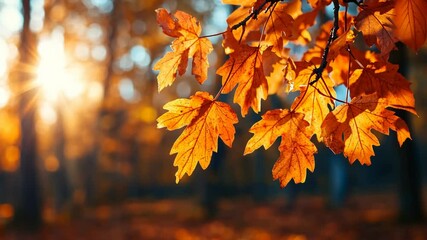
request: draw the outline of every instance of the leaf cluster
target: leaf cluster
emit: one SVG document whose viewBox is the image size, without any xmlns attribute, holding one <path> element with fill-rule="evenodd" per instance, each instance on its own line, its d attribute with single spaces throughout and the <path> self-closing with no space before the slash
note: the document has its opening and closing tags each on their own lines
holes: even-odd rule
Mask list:
<svg viewBox="0 0 427 240">
<path fill-rule="evenodd" d="M 357 160 L 362 164 L 371 165 L 370 157 L 375 155 L 372 147 L 381 145 L 372 130 L 388 135 L 390 129 L 397 132 L 398 142 L 402 145 L 410 136 L 407 124 L 396 115 L 393 109 L 400 109 L 416 114 L 414 97 L 409 83 L 398 71 L 398 66 L 389 62 L 390 51 L 396 49 L 395 42 L 400 41 L 416 51 L 425 43 L 427 35 L 427 17 L 421 12 L 427 8 L 426 0 L 370 0 L 360 1 L 338 0 L 308 0 L 312 10 L 302 12 L 302 0 L 281 1 L 277 0 L 223 0 L 224 4 L 240 5 L 227 19 L 228 29 L 215 35 L 223 35 L 222 47 L 229 58 L 215 72 L 221 77 L 221 88 L 215 97 L 206 92 L 197 92 L 188 99 L 177 99 L 163 106 L 168 111 L 157 119 L 159 128 L 165 127 L 169 130 L 185 129 L 172 147 L 171 154 L 176 154 L 174 165 L 178 167 L 176 178 L 177 183 L 186 174 L 191 175 L 198 163 L 205 169 L 209 165 L 212 153 L 218 150 L 218 137 L 228 146 L 232 146 L 238 117 L 229 104 L 218 100 L 220 94 L 234 94 L 233 102 L 239 105 L 242 118 L 252 109 L 256 113 L 261 112 L 261 102 L 271 95 L 286 92 L 299 92 L 289 109 L 273 109 L 266 112 L 248 131 L 254 134 L 247 143 L 244 154 L 249 154 L 262 146 L 267 150 L 278 138 L 282 139 L 279 146 L 280 155 L 272 170 L 273 178 L 279 180 L 282 187 L 286 186 L 292 179 L 297 183 L 305 182 L 307 169 L 314 172 L 317 149 L 312 140 L 314 136 L 337 154 L 342 152 L 352 164 Z M 171 13 L 164 9 L 157 9 L 157 20 L 164 33 L 176 39 L 172 42 L 171 50 L 153 68 L 159 70 L 158 79 L 159 91 L 173 83 L 179 75 L 186 73 L 188 60 L 192 58 L 192 73 L 201 85 L 206 80 L 209 65 L 207 55 L 214 49 L 208 37 L 201 35 L 202 30 L 199 21 L 190 15 L 180 11 Z M 327 6 L 333 4 L 333 19 L 321 26 L 316 35 L 310 29 Z M 289 44 L 306 45 L 313 43 L 299 60 L 290 55 Z M 340 85 L 346 86 L 346 97 L 338 100 L 335 88 Z M 358 13 L 354 16 L 348 13 L 348 4 L 358 4 Z M 362 48 L 354 41 L 360 35 L 367 47 Z"/>
</svg>

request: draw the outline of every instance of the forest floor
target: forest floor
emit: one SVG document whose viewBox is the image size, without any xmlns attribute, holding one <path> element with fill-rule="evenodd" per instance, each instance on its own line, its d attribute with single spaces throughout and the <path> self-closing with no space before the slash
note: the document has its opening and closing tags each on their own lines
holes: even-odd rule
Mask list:
<svg viewBox="0 0 427 240">
<path fill-rule="evenodd" d="M 220 201 L 215 212 L 215 216 L 208 218 L 203 209 L 194 199 L 138 200 L 115 206 L 102 206 L 87 209 L 80 213 L 78 218 L 62 217 L 52 219 L 39 230 L 32 233 L 25 233 L 21 231 L 0 229 L 0 239 L 10 240 L 33 239 L 88 240 L 175 239 L 193 240 L 198 239 L 214 239 L 246 240 L 254 239 L 267 240 L 344 239 L 348 240 L 355 239 L 427 239 L 427 222 L 412 224 L 403 224 L 397 220 L 397 197 L 392 194 L 353 195 L 341 208 L 330 208 L 323 197 L 307 195 L 300 195 L 292 206 L 285 206 L 285 198 L 279 198 L 263 203 L 257 203 L 246 198 L 226 199 Z"/>
</svg>

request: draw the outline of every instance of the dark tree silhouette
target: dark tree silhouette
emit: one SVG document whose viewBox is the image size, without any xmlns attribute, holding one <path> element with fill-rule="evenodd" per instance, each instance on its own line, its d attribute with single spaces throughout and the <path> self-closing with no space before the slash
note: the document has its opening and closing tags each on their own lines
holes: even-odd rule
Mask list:
<svg viewBox="0 0 427 240">
<path fill-rule="evenodd" d="M 41 206 L 40 191 L 37 166 L 37 141 L 35 128 L 36 98 L 36 94 L 37 88 L 32 88 L 19 94 L 19 114 L 21 121 L 21 153 L 19 175 L 20 173 L 20 190 L 18 194 L 18 200 L 16 203 L 14 221 L 18 226 L 27 229 L 37 229 L 41 222 Z M 30 0 L 22 0 L 23 17 L 24 21 L 23 28 L 21 33 L 20 52 L 20 59 L 16 82 L 21 89 L 25 89 L 30 83 L 34 77 L 28 66 L 34 66 L 36 62 L 36 39 L 30 29 L 31 11 L 31 7 Z"/>
<path fill-rule="evenodd" d="M 423 219 L 422 199 L 421 190 L 421 178 L 419 170 L 420 166 L 419 159 L 417 155 L 416 145 L 414 140 L 410 141 L 406 141 L 402 147 L 403 148 L 398 148 L 400 153 L 399 162 L 399 179 L 398 183 L 399 187 L 399 217 L 402 222 L 417 222 Z M 399 64 L 399 71 L 403 76 L 408 77 L 409 69 L 409 61 L 407 47 L 400 42 L 397 43 L 398 51 L 395 51 L 392 57 L 392 61 Z M 411 132 L 414 132 L 411 122 L 411 117 L 409 113 L 405 111 L 397 111 L 398 115 L 407 123 Z"/>
</svg>

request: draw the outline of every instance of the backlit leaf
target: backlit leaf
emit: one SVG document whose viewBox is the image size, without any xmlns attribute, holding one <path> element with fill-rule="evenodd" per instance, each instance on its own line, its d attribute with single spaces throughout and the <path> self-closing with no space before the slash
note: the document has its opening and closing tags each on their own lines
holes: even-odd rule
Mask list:
<svg viewBox="0 0 427 240">
<path fill-rule="evenodd" d="M 186 174 L 191 175 L 198 162 L 204 170 L 208 167 L 213 152 L 217 152 L 218 148 L 218 137 L 228 146 L 231 147 L 234 140 L 235 129 L 233 125 L 238 121 L 237 116 L 228 104 L 214 100 L 212 96 L 205 92 L 198 92 L 189 99 L 178 99 L 166 104 L 164 107 L 168 111 L 157 119 L 158 123 L 158 128 L 166 127 L 170 130 L 174 130 L 182 127 L 187 126 L 175 142 L 169 154 L 177 154 L 173 165 L 178 167 L 176 174 L 176 183 Z"/>
<path fill-rule="evenodd" d="M 363 5 L 362 9 L 358 15 L 355 19 L 355 25 L 358 30 L 362 32 L 366 43 L 370 46 L 375 44 L 380 51 L 384 55 L 388 53 L 395 48 L 396 37 L 392 33 L 395 27 L 392 20 L 395 14 L 393 1 L 379 2 L 381 1 L 369 1 L 367 5 Z"/>
<path fill-rule="evenodd" d="M 167 53 L 164 57 L 157 62 L 153 68 L 155 70 L 159 70 L 160 72 L 157 77 L 158 81 L 158 91 L 160 91 L 164 88 L 171 85 L 176 79 L 177 74 L 182 75 L 185 73 L 187 66 L 187 58 L 193 58 L 192 65 L 192 73 L 199 83 L 203 83 L 207 78 L 207 72 L 209 65 L 207 55 L 214 49 L 211 43 L 208 39 L 200 37 L 201 31 L 200 23 L 195 18 L 188 14 L 178 10 L 175 14 L 170 14 L 164 9 L 157 9 L 157 21 L 162 28 L 164 33 L 172 37 L 178 38 L 171 44 L 172 52 Z"/>
<path fill-rule="evenodd" d="M 408 128 L 405 122 L 394 114 L 394 112 L 387 109 L 388 105 L 385 99 L 380 98 L 375 94 L 358 96 L 349 103 L 341 105 L 327 115 L 322 126 L 322 135 L 324 143 L 336 154 L 343 152 L 348 159 L 352 163 L 357 160 L 362 164 L 371 165 L 370 157 L 375 155 L 373 146 L 379 146 L 380 142 L 377 138 L 370 130 L 374 130 L 387 135 L 389 134 L 389 129 L 396 131 L 400 146 L 410 136 Z"/>
<path fill-rule="evenodd" d="M 427 0 L 395 0 L 395 12 L 394 21 L 396 26 L 395 33 L 398 39 L 416 51 L 426 42 L 427 34 L 427 18 L 426 14 L 427 6 Z"/>
<path fill-rule="evenodd" d="M 261 107 L 261 99 L 266 99 L 268 94 L 268 84 L 263 70 L 262 59 L 262 50 L 258 47 L 252 47 L 245 45 L 241 45 L 241 48 L 236 50 L 230 54 L 230 58 L 216 71 L 218 75 L 222 76 L 222 80 L 223 88 L 222 93 L 230 93 L 238 84 L 233 101 L 241 106 L 241 113 L 243 117 L 247 114 L 250 107 L 256 112 L 259 112 Z"/>
<path fill-rule="evenodd" d="M 363 94 L 366 95 L 376 93 L 379 98 L 386 98 L 388 102 L 392 107 L 406 110 L 416 115 L 415 106 L 415 100 L 412 92 L 410 88 L 410 83 L 401 74 L 397 72 L 399 66 L 390 64 L 381 67 L 376 64 L 376 66 L 371 64 L 362 69 L 355 70 L 352 74 L 349 81 L 350 94 L 352 98 Z"/>
<path fill-rule="evenodd" d="M 292 107 L 295 111 L 304 114 L 304 118 L 309 124 L 312 130 L 320 142 L 321 140 L 321 127 L 322 123 L 329 111 L 329 106 L 334 106 L 334 102 L 333 100 L 336 96 L 335 90 L 333 88 L 334 84 L 325 73 L 321 79 L 311 85 L 309 83 L 316 78 L 312 73 L 314 68 L 307 65 L 303 67 L 299 72 L 294 84 L 296 88 L 294 89 L 302 91 L 300 94 L 295 100 Z M 296 66 L 301 65 L 301 62 Z"/>
<path fill-rule="evenodd" d="M 254 124 L 249 131 L 254 134 L 247 144 L 245 150 L 244 154 L 249 154 L 263 145 L 266 150 L 273 144 L 278 137 L 281 137 L 281 143 L 279 147 L 280 155 L 273 168 L 272 173 L 275 180 L 279 179 L 281 187 L 285 187 L 292 178 L 296 184 L 305 182 L 307 169 L 313 172 L 315 166 L 314 159 L 314 155 L 317 151 L 316 147 L 310 140 L 312 135 L 308 122 L 304 120 L 304 115 L 300 113 L 291 112 L 287 110 L 281 110 L 277 109 L 266 112 L 263 116 L 261 120 Z"/>
</svg>

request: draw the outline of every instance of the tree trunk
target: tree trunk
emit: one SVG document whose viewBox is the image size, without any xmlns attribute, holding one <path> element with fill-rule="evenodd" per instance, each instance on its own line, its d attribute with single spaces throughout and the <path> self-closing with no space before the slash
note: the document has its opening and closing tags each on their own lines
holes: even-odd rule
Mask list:
<svg viewBox="0 0 427 240">
<path fill-rule="evenodd" d="M 55 143 L 54 142 L 55 155 L 58 160 L 59 164 L 59 168 L 54 172 L 52 174 L 53 183 L 55 187 L 55 209 L 61 211 L 65 203 L 69 200 L 70 196 L 70 188 L 67 171 L 66 165 L 65 148 L 64 121 L 64 115 L 60 106 L 65 106 L 61 104 L 63 97 L 61 95 L 56 106 L 57 118 L 54 135 Z"/>
<path fill-rule="evenodd" d="M 20 175 L 20 188 L 17 205 L 15 207 L 15 213 L 14 222 L 20 227 L 31 230 L 37 228 L 41 223 L 41 204 L 37 166 L 37 141 L 35 128 L 36 96 L 37 89 L 33 88 L 22 93 L 19 100 L 19 114 L 21 121 L 21 147 L 20 168 L 18 172 Z M 31 11 L 30 0 L 22 0 L 24 23 L 21 35 L 20 52 L 20 68 L 16 79 L 22 89 L 29 86 L 34 77 L 32 72 L 22 71 L 29 68 L 27 66 L 34 66 L 36 62 L 36 54 L 35 39 L 29 28 Z"/>
<path fill-rule="evenodd" d="M 399 182 L 399 217 L 401 221 L 408 222 L 417 222 L 423 219 L 420 173 L 419 170 L 420 168 L 419 159 L 416 153 L 416 148 L 414 140 L 407 140 L 400 149 L 399 167 L 400 171 Z M 391 57 L 390 61 L 399 64 L 399 71 L 403 76 L 408 77 L 409 67 L 409 60 L 407 54 L 407 48 L 401 43 L 397 43 L 398 49 Z M 409 113 L 405 111 L 397 111 L 397 115 L 403 119 L 407 124 L 411 133 L 414 133 Z"/>
<path fill-rule="evenodd" d="M 113 67 L 115 58 L 118 23 L 120 19 L 120 10 L 119 5 L 120 1 L 116 0 L 113 0 L 113 9 L 110 15 L 110 23 L 108 27 L 110 27 L 108 36 L 106 40 L 106 45 L 108 50 L 108 54 L 106 62 L 106 71 L 103 84 L 103 97 L 101 101 L 99 112 L 95 124 L 96 124 L 94 136 L 95 140 L 95 145 L 93 150 L 89 157 L 86 159 L 85 170 L 85 184 L 86 200 L 89 204 L 93 204 L 96 202 L 95 198 L 97 179 L 96 177 L 97 173 L 97 163 L 100 153 L 102 150 L 101 142 L 105 129 L 102 129 L 102 121 L 109 113 L 107 108 L 108 102 L 108 97 L 110 90 L 113 73 Z"/>
</svg>

